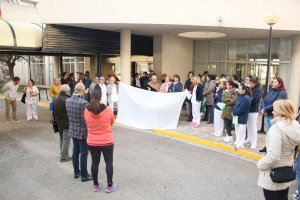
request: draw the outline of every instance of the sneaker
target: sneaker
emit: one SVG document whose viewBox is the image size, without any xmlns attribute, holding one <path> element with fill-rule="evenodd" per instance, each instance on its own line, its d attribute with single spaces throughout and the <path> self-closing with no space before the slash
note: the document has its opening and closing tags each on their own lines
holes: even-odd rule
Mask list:
<svg viewBox="0 0 300 200">
<path fill-rule="evenodd" d="M 108 186 L 108 184 L 105 188 L 106 192 L 109 193 L 113 192 L 119 189 L 119 186 L 118 185 L 113 183 L 111 187 Z"/>
<path fill-rule="evenodd" d="M 213 134 L 217 137 L 220 137 L 224 135 L 222 134 L 218 133 L 220 134 Z"/>
<path fill-rule="evenodd" d="M 94 192 L 98 192 L 100 189 L 100 184 L 96 185 L 93 185 L 92 189 Z"/>
<path fill-rule="evenodd" d="M 91 181 L 93 179 L 91 175 L 87 174 L 86 176 L 81 176 L 81 180 L 82 182 Z"/>
<path fill-rule="evenodd" d="M 72 158 L 72 157 L 67 156 L 66 158 L 62 158 L 61 157 L 60 162 L 67 162 L 73 159 Z"/>
<path fill-rule="evenodd" d="M 21 122 L 18 120 L 13 120 L 14 124 L 15 123 Z"/>
<path fill-rule="evenodd" d="M 200 125 L 199 124 L 195 124 L 194 127 L 195 128 L 200 128 Z"/>
<path fill-rule="evenodd" d="M 223 140 L 228 143 L 230 142 L 233 142 L 233 137 L 232 136 L 228 136 L 226 140 Z"/>
<path fill-rule="evenodd" d="M 258 147 L 254 146 L 251 146 L 250 149 L 252 150 L 254 150 Z"/>
<path fill-rule="evenodd" d="M 226 142 L 227 141 L 229 136 L 227 134 L 222 140 Z"/>
</svg>

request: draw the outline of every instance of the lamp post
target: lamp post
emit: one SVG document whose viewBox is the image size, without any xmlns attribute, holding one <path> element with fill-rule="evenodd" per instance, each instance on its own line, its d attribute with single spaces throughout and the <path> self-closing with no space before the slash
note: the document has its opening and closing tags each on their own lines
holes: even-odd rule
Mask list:
<svg viewBox="0 0 300 200">
<path fill-rule="evenodd" d="M 270 67 L 272 58 L 271 57 L 272 51 L 271 53 L 272 43 L 272 27 L 278 20 L 278 16 L 273 12 L 269 12 L 265 14 L 264 19 L 265 23 L 270 26 L 269 31 L 269 39 L 268 52 L 267 69 L 266 75 L 265 90 L 265 95 L 268 91 L 269 89 L 269 85 Z"/>
</svg>

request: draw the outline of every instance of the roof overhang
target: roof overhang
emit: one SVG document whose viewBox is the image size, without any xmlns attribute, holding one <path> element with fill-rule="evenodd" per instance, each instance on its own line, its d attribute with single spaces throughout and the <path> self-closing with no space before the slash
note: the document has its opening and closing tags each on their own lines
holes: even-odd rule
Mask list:
<svg viewBox="0 0 300 200">
<path fill-rule="evenodd" d="M 43 27 L 41 24 L 25 23 L 8 21 L 3 19 L 0 19 L 0 49 L 13 50 L 40 50 L 42 49 Z"/>
</svg>

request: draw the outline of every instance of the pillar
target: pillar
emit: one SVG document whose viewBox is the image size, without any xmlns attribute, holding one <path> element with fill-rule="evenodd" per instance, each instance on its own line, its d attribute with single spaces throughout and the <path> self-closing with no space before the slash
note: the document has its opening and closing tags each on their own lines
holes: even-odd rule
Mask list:
<svg viewBox="0 0 300 200">
<path fill-rule="evenodd" d="M 131 31 L 128 29 L 123 29 L 122 31 L 121 29 L 120 46 L 120 56 L 121 80 L 124 83 L 130 85 L 131 83 Z"/>
<path fill-rule="evenodd" d="M 298 35 L 292 37 L 292 56 L 289 77 L 289 84 L 287 88 L 288 95 L 288 99 L 292 100 L 296 105 L 298 109 L 300 98 L 300 78 L 299 80 L 300 74 L 300 35 Z"/>
</svg>

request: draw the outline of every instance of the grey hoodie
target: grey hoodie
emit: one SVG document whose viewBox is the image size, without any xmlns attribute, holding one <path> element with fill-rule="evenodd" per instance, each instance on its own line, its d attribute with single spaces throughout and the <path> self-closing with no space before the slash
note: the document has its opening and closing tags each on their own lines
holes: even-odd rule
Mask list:
<svg viewBox="0 0 300 200">
<path fill-rule="evenodd" d="M 272 122 L 273 124 L 267 134 L 266 141 L 267 152 L 266 156 L 258 161 L 257 166 L 259 170 L 259 174 L 258 185 L 263 188 L 269 190 L 275 191 L 276 190 L 284 190 L 290 186 L 292 182 L 284 183 L 273 183 L 270 177 L 270 170 L 274 168 L 286 166 L 293 166 L 294 163 L 295 147 L 300 144 L 300 127 L 299 123 L 295 120 L 290 124 L 287 124 L 285 120 L 279 119 L 274 119 Z"/>
</svg>

